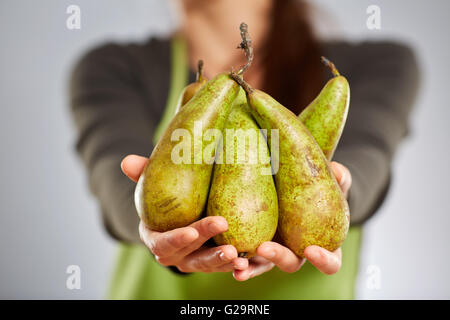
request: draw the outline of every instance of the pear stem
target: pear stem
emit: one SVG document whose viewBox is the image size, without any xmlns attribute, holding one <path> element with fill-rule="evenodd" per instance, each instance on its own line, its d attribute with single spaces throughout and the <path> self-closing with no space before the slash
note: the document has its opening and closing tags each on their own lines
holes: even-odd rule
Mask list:
<svg viewBox="0 0 450 320">
<path fill-rule="evenodd" d="M 237 48 L 239 49 L 243 49 L 244 50 L 247 61 L 247 63 L 241 67 L 239 71 L 237 73 L 238 75 L 242 75 L 250 66 L 253 60 L 254 54 L 253 55 L 253 50 L 252 41 L 248 32 L 248 26 L 246 23 L 242 22 L 240 25 L 240 33 L 242 41 Z"/>
<path fill-rule="evenodd" d="M 322 55 L 321 60 L 322 62 L 330 69 L 332 73 L 335 77 L 340 76 L 340 74 L 334 64 L 329 60 L 323 56 Z"/>
<path fill-rule="evenodd" d="M 252 94 L 254 90 L 248 83 L 243 80 L 242 76 L 237 73 L 231 72 L 230 75 L 245 91 L 248 94 L 246 95 Z"/>
<path fill-rule="evenodd" d="M 197 68 L 196 81 L 199 82 L 202 80 L 203 80 L 203 67 L 204 63 L 203 60 L 198 60 Z"/>
</svg>

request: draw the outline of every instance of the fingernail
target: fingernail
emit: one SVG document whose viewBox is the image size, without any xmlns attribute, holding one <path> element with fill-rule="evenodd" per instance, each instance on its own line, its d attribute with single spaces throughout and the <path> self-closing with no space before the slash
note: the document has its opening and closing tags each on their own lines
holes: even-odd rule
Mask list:
<svg viewBox="0 0 450 320">
<path fill-rule="evenodd" d="M 227 260 L 225 256 L 225 253 L 221 251 L 218 251 L 219 258 L 223 261 L 226 261 Z"/>
</svg>

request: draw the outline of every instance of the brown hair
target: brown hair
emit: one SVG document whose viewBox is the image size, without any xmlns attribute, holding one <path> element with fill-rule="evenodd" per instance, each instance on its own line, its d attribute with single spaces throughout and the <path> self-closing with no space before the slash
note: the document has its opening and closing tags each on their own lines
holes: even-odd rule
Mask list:
<svg viewBox="0 0 450 320">
<path fill-rule="evenodd" d="M 262 51 L 266 54 L 263 56 L 264 74 L 263 89 L 285 106 L 298 115 L 315 97 L 319 92 L 323 84 L 323 70 L 320 59 L 321 51 L 318 41 L 315 37 L 310 19 L 311 7 L 306 1 L 294 0 L 273 0 L 273 5 L 270 30 Z"/>
</svg>

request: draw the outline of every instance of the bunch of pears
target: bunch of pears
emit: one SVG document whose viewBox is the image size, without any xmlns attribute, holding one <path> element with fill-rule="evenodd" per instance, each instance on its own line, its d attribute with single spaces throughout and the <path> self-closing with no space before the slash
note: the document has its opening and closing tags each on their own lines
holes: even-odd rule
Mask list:
<svg viewBox="0 0 450 320">
<path fill-rule="evenodd" d="M 329 164 L 342 133 L 348 113 L 350 95 L 349 84 L 330 61 L 322 57 L 324 63 L 331 68 L 333 75 L 315 99 L 297 116 L 264 92 L 253 88 L 243 80 L 242 74 L 249 66 L 253 58 L 250 38 L 247 31 L 247 26 L 243 23 L 240 28 L 243 41 L 240 46 L 245 51 L 248 63 L 237 72 L 221 73 L 209 81 L 202 76 L 203 63 L 199 62 L 197 81 L 187 86 L 183 91 L 178 102 L 177 112 L 157 143 L 138 182 L 135 193 L 135 202 L 139 216 L 150 229 L 162 232 L 186 226 L 205 216 L 222 216 L 228 221 L 228 231 L 213 237 L 217 245 L 232 244 L 242 257 L 252 257 L 261 243 L 272 240 L 277 232 L 277 240 L 288 247 L 300 257 L 304 257 L 304 249 L 311 245 L 317 245 L 331 251 L 340 247 L 347 235 L 349 224 L 349 207 Z M 236 145 L 240 140 L 237 147 L 242 153 L 234 152 Z M 183 148 L 179 149 L 181 139 L 185 143 Z M 232 135 L 224 134 L 231 128 Z"/>
</svg>

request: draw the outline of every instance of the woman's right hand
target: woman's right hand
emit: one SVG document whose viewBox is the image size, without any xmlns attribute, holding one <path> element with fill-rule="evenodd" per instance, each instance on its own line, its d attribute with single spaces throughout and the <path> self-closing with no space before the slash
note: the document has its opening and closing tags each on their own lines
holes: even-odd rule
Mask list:
<svg viewBox="0 0 450 320">
<path fill-rule="evenodd" d="M 182 272 L 190 273 L 191 272 L 229 272 L 235 270 L 244 270 L 248 268 L 248 259 L 237 257 L 237 251 L 233 245 L 226 245 L 215 247 L 208 247 L 204 246 L 205 242 L 216 235 L 225 232 L 228 227 L 226 220 L 222 217 L 218 216 L 213 217 L 207 217 L 193 223 L 189 226 L 172 230 L 165 232 L 158 232 L 148 229 L 141 220 L 139 228 L 140 237 L 143 242 L 154 255 L 157 261 L 164 266 L 175 266 Z M 121 166 L 124 173 L 132 180 L 136 183 L 149 159 L 134 155 L 129 155 L 123 159 Z"/>
</svg>

